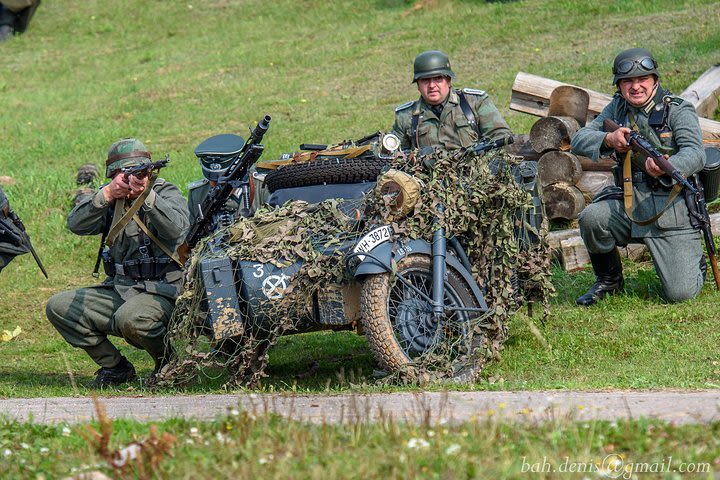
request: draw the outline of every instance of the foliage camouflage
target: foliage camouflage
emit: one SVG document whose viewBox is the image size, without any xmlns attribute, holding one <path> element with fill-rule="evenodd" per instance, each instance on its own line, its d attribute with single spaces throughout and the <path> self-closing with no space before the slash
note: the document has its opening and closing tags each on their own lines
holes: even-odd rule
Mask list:
<svg viewBox="0 0 720 480">
<path fill-rule="evenodd" d="M 223 368 L 230 375 L 226 387 L 257 385 L 267 364 L 269 347 L 275 344 L 280 336 L 295 330 L 300 319 L 305 316 L 313 294 L 350 279 L 343 260 L 344 252 L 333 249 L 347 240 L 354 241 L 373 228 L 392 223 L 395 240 L 406 238 L 431 239 L 436 217 L 449 234 L 460 236 L 473 266 L 473 276 L 485 292 L 490 311 L 471 320 L 470 334 L 454 340 L 463 345 L 441 345 L 414 360 L 408 367 L 382 381 L 420 383 L 447 378 L 457 362 L 484 362 L 498 357 L 507 337 L 507 320 L 525 302 L 541 302 L 547 314 L 549 298 L 553 293 L 549 270 L 549 248 L 543 233 L 538 244 L 525 244 L 517 233 L 527 228 L 520 219 L 530 205 L 530 196 L 513 181 L 512 170 L 518 159 L 498 150 L 483 156 L 461 150 L 454 153 L 437 150 L 428 155 L 398 155 L 390 166 L 412 174 L 425 185 L 412 215 L 393 222 L 388 199 L 375 192 L 367 199 L 364 223 L 349 217 L 340 210 L 343 200 L 330 200 L 314 205 L 295 200 L 277 208 L 263 207 L 251 218 L 241 218 L 233 226 L 205 240 L 195 248 L 187 274 L 186 287 L 178 301 L 169 337 L 178 355 L 162 373 L 158 386 L 184 386 L 208 368 Z M 219 254 L 240 260 L 286 266 L 302 258 L 302 267 L 291 279 L 285 295 L 271 305 L 273 323 L 269 331 L 245 327 L 239 340 L 211 346 L 203 329 L 203 286 L 198 267 L 200 260 Z M 446 207 L 444 215 L 439 216 L 433 207 L 440 200 Z"/>
</svg>

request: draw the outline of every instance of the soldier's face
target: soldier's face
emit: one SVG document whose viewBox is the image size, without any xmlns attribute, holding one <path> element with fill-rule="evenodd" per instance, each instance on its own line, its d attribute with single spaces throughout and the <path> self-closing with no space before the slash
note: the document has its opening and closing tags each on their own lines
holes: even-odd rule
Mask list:
<svg viewBox="0 0 720 480">
<path fill-rule="evenodd" d="M 417 81 L 417 86 L 421 95 L 428 104 L 433 105 L 438 105 L 444 102 L 448 95 L 451 87 L 451 78 L 444 76 L 435 76 L 435 77 L 419 79 Z"/>
<path fill-rule="evenodd" d="M 656 77 L 653 75 L 645 75 L 645 76 L 622 79 L 618 81 L 618 87 L 625 100 L 633 106 L 640 107 L 646 104 L 654 94 L 656 83 Z"/>
</svg>

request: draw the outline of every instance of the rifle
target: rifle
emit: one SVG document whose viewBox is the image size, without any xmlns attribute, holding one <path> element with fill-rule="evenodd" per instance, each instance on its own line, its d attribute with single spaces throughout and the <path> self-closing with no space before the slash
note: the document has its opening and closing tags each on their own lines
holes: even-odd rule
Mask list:
<svg viewBox="0 0 720 480">
<path fill-rule="evenodd" d="M 6 210 L 3 211 L 7 220 L 4 219 L 2 215 L 0 215 L 0 231 L 4 231 L 5 234 L 15 246 L 24 247 L 31 253 L 35 261 L 46 279 L 49 278 L 46 270 L 41 260 L 32 245 L 31 241 L 23 223 L 14 211 L 8 205 Z M 7 221 L 8 219 L 17 228 L 13 229 L 12 226 Z M 19 234 L 15 233 L 15 230 L 19 231 Z"/>
<path fill-rule="evenodd" d="M 244 178 L 250 168 L 260 157 L 265 147 L 260 143 L 269 126 L 271 119 L 270 115 L 265 115 L 255 128 L 250 130 L 250 135 L 247 141 L 223 176 L 218 179 L 217 183 L 209 192 L 198 208 L 198 220 L 191 227 L 184 241 L 177 249 L 177 253 L 182 263 L 186 262 L 192 249 L 202 238 L 210 234 L 214 215 L 222 209 L 233 189 L 233 183 Z"/>
<path fill-rule="evenodd" d="M 661 170 L 670 176 L 685 188 L 686 203 L 690 214 L 691 226 L 701 231 L 703 235 L 716 286 L 720 291 L 720 271 L 717 264 L 716 255 L 716 250 L 709 213 L 706 205 L 702 183 L 697 176 L 694 176 L 695 186 L 687 179 L 646 139 L 636 132 L 632 130 L 626 137 L 628 144 L 633 151 L 652 158 Z M 604 132 L 613 132 L 621 126 L 611 119 L 605 119 L 603 123 Z"/>
<path fill-rule="evenodd" d="M 125 183 L 127 183 L 130 176 L 136 176 L 138 179 L 142 179 L 148 176 L 151 172 L 158 171 L 169 163 L 169 154 L 166 154 L 165 159 L 154 162 L 141 164 L 134 166 L 122 168 L 120 170 L 123 174 Z"/>
<path fill-rule="evenodd" d="M 694 194 L 698 194 L 698 190 L 684 177 L 680 171 L 676 168 L 646 139 L 637 132 L 632 130 L 626 136 L 627 143 L 633 151 L 652 158 L 660 169 L 684 187 Z M 611 119 L 607 118 L 603 122 L 603 128 L 605 132 L 613 132 L 622 126 Z"/>
</svg>

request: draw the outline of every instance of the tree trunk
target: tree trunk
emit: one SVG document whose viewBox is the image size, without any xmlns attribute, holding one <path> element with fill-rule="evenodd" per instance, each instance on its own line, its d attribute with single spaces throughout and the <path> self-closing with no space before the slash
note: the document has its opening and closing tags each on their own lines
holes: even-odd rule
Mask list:
<svg viewBox="0 0 720 480">
<path fill-rule="evenodd" d="M 578 188 L 573 185 L 562 183 L 556 183 L 543 188 L 542 196 L 548 218 L 552 220 L 557 219 L 566 219 L 570 220 L 575 219 L 585 206 L 586 202 L 582 193 Z"/>
<path fill-rule="evenodd" d="M 522 157 L 524 159 L 522 160 L 537 161 L 541 156 L 532 148 L 528 134 L 518 134 L 513 136 L 515 142 L 505 147 L 508 152 L 513 155 Z"/>
<path fill-rule="evenodd" d="M 579 179 L 576 183 L 576 187 L 582 192 L 588 201 L 590 201 L 601 191 L 608 186 L 614 185 L 614 180 L 612 172 L 604 172 L 596 171 L 594 172 L 583 172 Z"/>
<path fill-rule="evenodd" d="M 578 121 L 571 117 L 546 117 L 538 120 L 532 127 L 530 133 L 530 141 L 533 148 L 536 152 L 541 153 L 551 150 L 559 150 L 566 151 L 570 150 L 570 141 L 572 136 L 577 132 L 580 127 Z"/>
<path fill-rule="evenodd" d="M 538 162 L 538 172 L 537 177 L 542 187 L 555 183 L 562 182 L 569 184 L 573 184 L 577 183 L 583 173 L 580 161 L 575 155 L 569 152 L 551 150 L 542 155 Z"/>
</svg>

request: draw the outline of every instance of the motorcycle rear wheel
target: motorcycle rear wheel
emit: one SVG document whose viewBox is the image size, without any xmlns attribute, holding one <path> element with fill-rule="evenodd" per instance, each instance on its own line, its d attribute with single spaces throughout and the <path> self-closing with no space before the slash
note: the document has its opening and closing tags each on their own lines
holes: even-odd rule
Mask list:
<svg viewBox="0 0 720 480">
<path fill-rule="evenodd" d="M 438 322 L 433 315 L 431 304 L 399 280 L 397 276 L 387 273 L 369 276 L 363 283 L 361 297 L 361 311 L 363 325 L 370 348 L 381 367 L 391 372 L 419 367 L 443 369 L 452 378 L 458 381 L 474 381 L 480 373 L 484 365 L 484 358 L 475 358 L 472 351 L 485 343 L 485 337 L 476 331 L 468 338 L 473 329 L 473 320 L 478 313 L 450 311 Z M 397 272 L 427 296 L 432 297 L 432 258 L 424 253 L 406 256 L 398 263 Z M 452 266 L 448 265 L 445 286 L 445 305 L 475 309 L 479 306 L 464 278 Z M 441 357 L 446 362 L 427 361 L 427 354 L 442 352 L 448 357 Z"/>
</svg>

